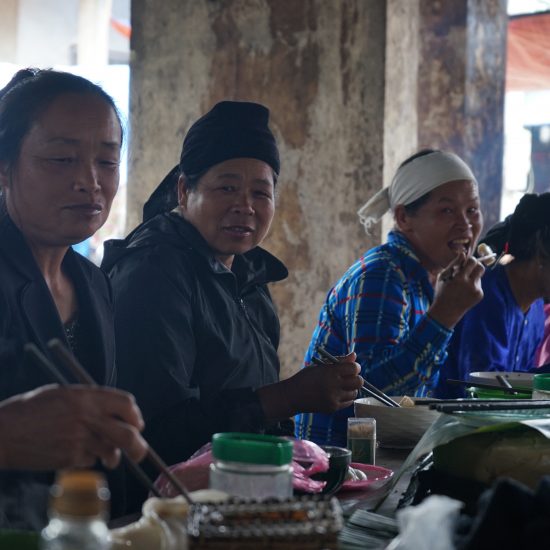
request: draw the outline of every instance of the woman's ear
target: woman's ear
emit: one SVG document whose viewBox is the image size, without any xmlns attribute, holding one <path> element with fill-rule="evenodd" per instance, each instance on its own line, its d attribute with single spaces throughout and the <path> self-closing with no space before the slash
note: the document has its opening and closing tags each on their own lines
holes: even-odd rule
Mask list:
<svg viewBox="0 0 550 550">
<path fill-rule="evenodd" d="M 410 229 L 410 216 L 407 212 L 404 205 L 397 205 L 394 210 L 394 217 L 397 228 L 402 232 L 405 233 Z"/>
<path fill-rule="evenodd" d="M 187 204 L 188 192 L 186 185 L 185 177 L 182 173 L 178 179 L 177 187 L 178 201 L 178 206 L 179 206 L 185 209 Z"/>
</svg>

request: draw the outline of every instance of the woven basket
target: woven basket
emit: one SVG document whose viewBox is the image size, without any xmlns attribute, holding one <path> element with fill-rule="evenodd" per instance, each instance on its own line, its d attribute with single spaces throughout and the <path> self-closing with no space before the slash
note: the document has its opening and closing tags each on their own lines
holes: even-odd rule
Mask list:
<svg viewBox="0 0 550 550">
<path fill-rule="evenodd" d="M 324 499 L 313 497 L 305 497 L 282 502 L 252 502 L 234 501 L 220 504 L 194 505 L 191 510 L 188 519 L 189 548 L 193 549 L 254 550 L 313 550 L 336 549 L 338 535 L 343 525 L 341 507 L 336 499 Z"/>
</svg>

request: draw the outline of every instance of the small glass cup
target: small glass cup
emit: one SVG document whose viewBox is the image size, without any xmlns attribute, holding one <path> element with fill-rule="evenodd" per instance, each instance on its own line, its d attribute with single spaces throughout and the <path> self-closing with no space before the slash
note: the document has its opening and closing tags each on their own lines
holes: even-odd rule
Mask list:
<svg viewBox="0 0 550 550">
<path fill-rule="evenodd" d="M 352 451 L 352 462 L 356 462 L 366 464 L 375 464 L 376 441 L 376 420 L 373 418 L 348 418 L 347 435 L 347 447 Z"/>
</svg>

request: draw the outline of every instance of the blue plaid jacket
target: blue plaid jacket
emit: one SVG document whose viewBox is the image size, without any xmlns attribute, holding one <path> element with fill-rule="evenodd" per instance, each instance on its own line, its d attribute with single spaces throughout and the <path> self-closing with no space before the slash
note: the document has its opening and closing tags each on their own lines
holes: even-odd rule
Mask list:
<svg viewBox="0 0 550 550">
<path fill-rule="evenodd" d="M 429 396 L 437 384 L 440 366 L 445 362 L 447 348 L 452 332 L 425 314 L 433 299 L 433 289 L 426 273 L 406 238 L 397 231 L 391 231 L 386 244 L 371 249 L 352 265 L 329 293 L 319 315 L 319 320 L 304 360 L 304 367 L 308 367 L 319 345 L 334 355 L 342 356 L 354 351 L 361 366 L 364 378 L 390 395 L 402 395 Z M 331 415 L 306 413 L 296 416 L 296 437 L 312 440 L 320 444 L 346 445 L 347 418 L 353 415 L 353 408 L 349 407 Z"/>
</svg>

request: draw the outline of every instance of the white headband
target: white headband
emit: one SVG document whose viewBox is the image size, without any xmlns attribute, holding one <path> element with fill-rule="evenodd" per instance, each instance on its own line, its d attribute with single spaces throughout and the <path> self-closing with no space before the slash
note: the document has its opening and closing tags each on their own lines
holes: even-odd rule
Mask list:
<svg viewBox="0 0 550 550">
<path fill-rule="evenodd" d="M 437 151 L 419 157 L 399 168 L 396 173 L 389 187 L 385 187 L 379 191 L 364 205 L 359 209 L 358 214 L 360 221 L 368 232 L 371 225 L 379 221 L 388 210 L 392 210 L 398 205 L 408 205 L 439 186 L 452 181 L 467 180 L 477 183 L 474 175 L 466 163 L 455 154 Z"/>
</svg>

